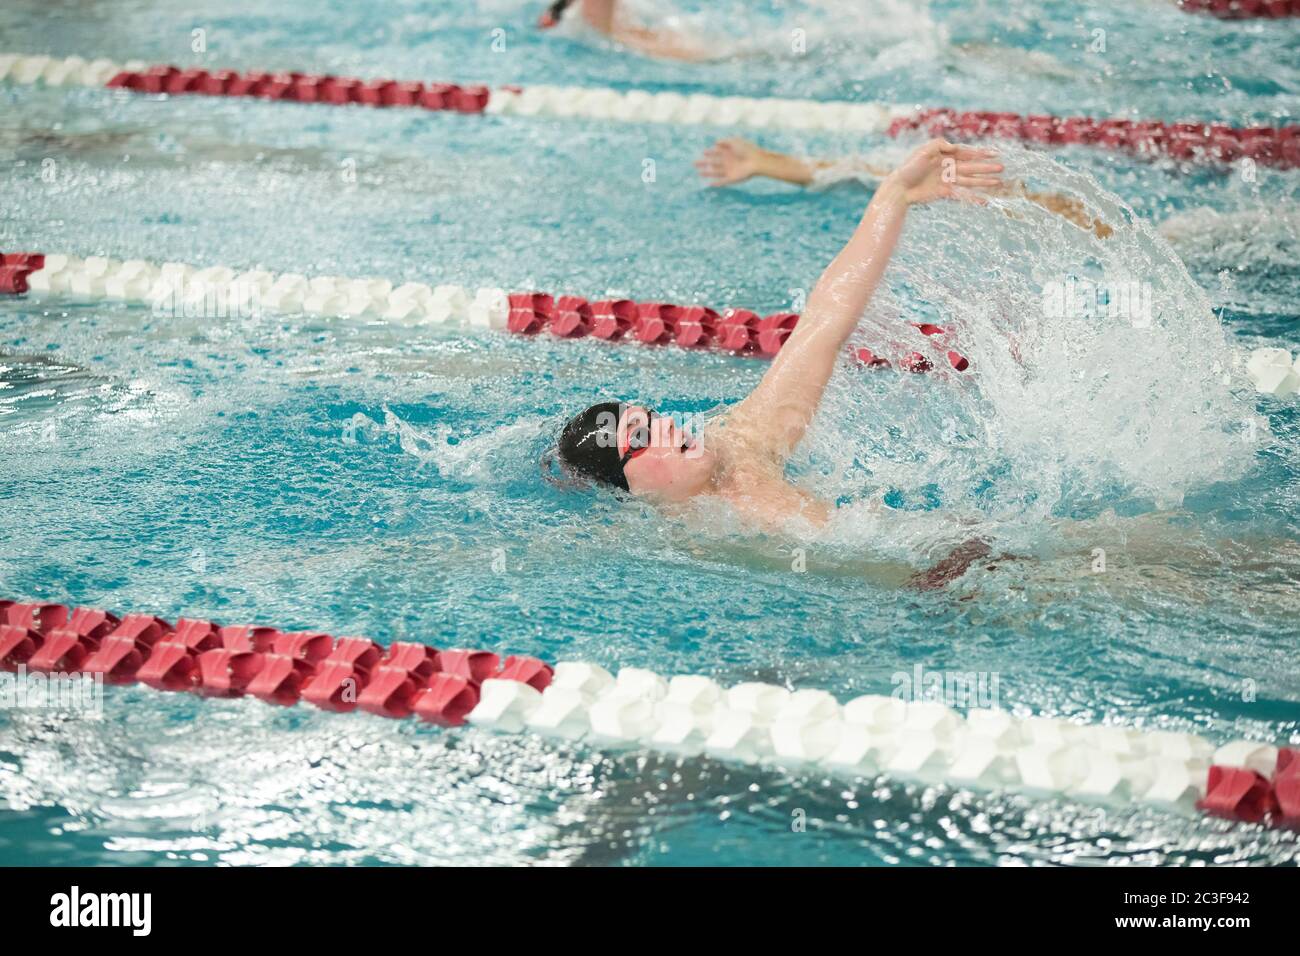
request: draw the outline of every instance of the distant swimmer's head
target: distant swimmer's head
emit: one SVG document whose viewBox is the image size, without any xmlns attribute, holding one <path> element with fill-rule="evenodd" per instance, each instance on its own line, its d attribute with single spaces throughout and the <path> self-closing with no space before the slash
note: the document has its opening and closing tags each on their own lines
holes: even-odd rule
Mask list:
<svg viewBox="0 0 1300 956">
<path fill-rule="evenodd" d="M 642 405 L 603 401 L 575 416 L 563 427 L 556 450 L 561 467 L 570 475 L 637 495 L 668 501 L 682 501 L 705 490 L 713 477 L 714 459 L 697 439 L 681 429 L 671 416 L 660 415 Z"/>
<path fill-rule="evenodd" d="M 539 18 L 538 23 L 539 28 L 548 29 L 556 26 L 567 9 L 573 4 L 576 0 L 555 0 Z"/>
</svg>

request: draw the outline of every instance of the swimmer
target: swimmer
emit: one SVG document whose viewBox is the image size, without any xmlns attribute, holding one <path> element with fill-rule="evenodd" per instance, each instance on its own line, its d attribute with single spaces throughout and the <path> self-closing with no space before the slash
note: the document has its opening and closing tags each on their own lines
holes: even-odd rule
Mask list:
<svg viewBox="0 0 1300 956">
<path fill-rule="evenodd" d="M 695 436 L 679 428 L 672 418 L 637 403 L 602 402 L 587 409 L 566 423 L 552 455 L 564 476 L 617 490 L 669 510 L 680 510 L 692 499 L 716 498 L 731 506 L 745 523 L 765 531 L 778 531 L 797 518 L 819 528 L 829 520 L 834 507 L 797 487 L 784 477 L 785 466 L 820 406 L 829 379 L 889 263 L 910 207 L 945 198 L 983 203 L 980 192 L 994 192 L 1003 186 L 995 152 L 934 140 L 915 150 L 899 168 L 883 178 L 852 237 L 821 275 L 795 328 L 752 393 Z"/>
<path fill-rule="evenodd" d="M 715 187 L 734 185 L 754 177 L 768 178 L 801 186 L 852 179 L 861 182 L 882 180 L 890 171 L 864 157 L 853 157 L 840 160 L 806 159 L 760 148 L 757 144 L 738 138 L 720 140 L 704 152 L 694 166 Z M 1104 239 L 1114 231 L 1099 219 L 1089 216 L 1085 208 L 1078 200 L 1056 193 L 1029 192 L 1020 182 L 1011 182 L 995 192 L 996 195 L 1023 197 Z"/>
<path fill-rule="evenodd" d="M 547 30 L 558 25 L 570 7 L 579 6 L 581 19 L 586 25 L 624 47 L 652 58 L 694 62 L 716 59 L 717 55 L 680 33 L 665 29 L 651 29 L 633 21 L 619 4 L 619 0 L 555 0 L 539 18 L 538 27 Z"/>
</svg>

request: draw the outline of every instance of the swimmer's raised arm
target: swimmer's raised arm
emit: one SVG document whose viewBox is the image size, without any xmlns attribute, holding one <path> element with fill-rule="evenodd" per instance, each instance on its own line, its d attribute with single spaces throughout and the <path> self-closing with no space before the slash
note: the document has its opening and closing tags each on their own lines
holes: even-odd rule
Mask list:
<svg viewBox="0 0 1300 956">
<path fill-rule="evenodd" d="M 916 150 L 902 166 L 886 177 L 872 199 L 852 237 L 819 278 L 796 327 L 753 392 L 729 413 L 727 428 L 747 454 L 784 461 L 800 441 L 821 400 L 826 385 L 847 340 L 860 319 L 882 277 L 895 248 L 909 207 L 941 198 L 968 198 L 968 190 L 997 189 L 1002 165 L 993 160 L 994 152 L 934 140 Z"/>
</svg>

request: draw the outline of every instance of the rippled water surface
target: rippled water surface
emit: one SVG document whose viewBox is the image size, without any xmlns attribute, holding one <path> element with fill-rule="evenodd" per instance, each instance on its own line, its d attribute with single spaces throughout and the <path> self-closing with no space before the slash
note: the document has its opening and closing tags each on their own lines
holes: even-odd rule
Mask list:
<svg viewBox="0 0 1300 956">
<path fill-rule="evenodd" d="M 842 505 L 818 538 L 745 536 L 723 515 L 697 526 L 540 482 L 537 462 L 564 416 L 600 395 L 637 396 L 667 411 L 704 412 L 744 396 L 762 365 L 730 357 L 289 316 L 215 321 L 154 314 L 143 306 L 29 298 L 0 300 L 0 594 L 495 650 L 856 693 L 891 691 L 895 674 L 913 669 L 997 673 L 1000 703 L 1019 712 L 1300 744 L 1300 411 L 1250 391 L 1240 361 L 1256 345 L 1300 346 L 1300 173 L 1178 167 L 1073 147 L 1039 156 L 1008 147 L 1007 166 L 1030 185 L 1071 194 L 1116 228 L 1102 241 L 1019 200 L 918 210 L 861 334 L 876 342 L 923 318 L 956 328 L 975 367 L 963 378 L 838 371 L 824 413 L 795 462 L 799 480 Z M 516 737 L 111 688 L 101 721 L 55 711 L 0 713 L 0 862 L 9 863 L 1120 863 L 1295 862 L 1296 834 L 1155 812 L 687 761 Z M 347 109 L 0 85 L 0 248 L 570 292 L 791 309 L 850 232 L 869 194 L 850 184 L 810 194 L 767 183 L 710 191 L 690 163 L 723 130 Z M 541 38 L 529 29 L 537 3 L 227 3 L 201 17 L 183 2 L 9 3 L 0 24 L 0 50 L 485 82 L 540 82 L 913 102 L 974 108 L 1293 124 L 1300 99 L 1300 26 L 1292 22 L 1218 23 L 1156 3 L 682 3 L 680 21 L 737 53 L 727 62 L 692 67 L 619 56 L 575 32 Z M 1042 313 L 1045 285 L 1087 279 L 1143 283 L 1153 307 L 1144 327 Z M 899 587 L 974 530 L 996 543 L 994 559 L 936 592 Z M 905 149 L 872 137 L 764 132 L 762 145 L 826 156 Z M 808 55 L 788 53 L 793 28 L 806 31 Z M 191 53 L 193 29 L 207 30 L 208 53 Z"/>
</svg>

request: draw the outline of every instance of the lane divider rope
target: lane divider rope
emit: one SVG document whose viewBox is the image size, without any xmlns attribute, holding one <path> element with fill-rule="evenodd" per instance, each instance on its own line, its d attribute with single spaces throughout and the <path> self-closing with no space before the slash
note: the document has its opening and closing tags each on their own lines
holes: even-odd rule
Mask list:
<svg viewBox="0 0 1300 956">
<path fill-rule="evenodd" d="M 1139 121 L 1082 117 L 1022 116 L 1014 113 L 970 112 L 934 109 L 895 119 L 886 133 L 895 137 L 906 131 L 924 129 L 928 135 L 969 139 L 1003 138 L 1044 145 L 1080 144 L 1118 150 L 1141 156 L 1165 155 L 1175 160 L 1229 164 L 1247 159 L 1260 165 L 1287 168 L 1300 168 L 1300 126 L 1236 128 L 1223 123 Z"/>
<path fill-rule="evenodd" d="M 470 724 L 504 733 L 531 733 L 609 748 L 644 747 L 677 756 L 710 756 L 727 762 L 817 769 L 849 777 L 883 774 L 903 780 L 1115 805 L 1146 804 L 1188 814 L 1194 809 L 1231 819 L 1277 826 L 1300 827 L 1300 750 L 1238 739 L 1218 747 L 1199 735 L 1070 722 L 1046 717 L 1021 718 L 998 709 L 972 709 L 964 715 L 938 702 L 865 694 L 842 704 L 826 691 L 748 682 L 728 687 L 700 674 L 665 677 L 646 669 L 624 668 L 615 675 L 595 664 L 563 661 L 552 666 L 536 658 L 398 642 L 385 647 L 370 639 L 181 618 L 174 624 L 148 614 L 117 615 L 99 609 L 0 600 L 0 671 L 102 675 L 105 684 L 144 684 L 158 690 L 227 698 L 250 696 L 280 707 L 304 702 L 334 712 L 362 711 L 393 719 L 417 718 L 444 726 Z"/>
<path fill-rule="evenodd" d="M 396 285 L 388 279 L 301 275 L 216 266 L 198 269 L 182 263 L 153 264 L 146 261 L 16 252 L 0 254 L 0 294 L 66 295 L 86 300 L 114 300 L 146 304 L 182 315 L 252 315 L 253 308 L 326 317 L 377 317 L 400 325 L 446 325 L 497 330 L 528 336 L 544 333 L 563 339 L 587 338 L 724 351 L 732 354 L 770 358 L 779 351 L 799 321 L 798 313 L 782 312 L 761 316 L 751 310 L 614 299 L 591 301 L 578 296 L 486 288 L 471 290 L 452 284 L 433 286 L 414 282 Z M 969 368 L 969 360 L 955 349 L 955 335 L 931 323 L 914 323 L 905 333 L 873 348 L 854 346 L 851 357 L 863 367 L 928 373 L 943 364 L 960 373 Z"/>
<path fill-rule="evenodd" d="M 23 84 L 102 86 L 148 94 L 234 96 L 312 103 L 417 108 L 500 115 L 570 117 L 627 122 L 672 123 L 877 133 L 893 136 L 924 128 L 932 135 L 957 135 L 968 138 L 1005 138 L 1046 145 L 1081 144 L 1190 162 L 1231 163 L 1244 159 L 1278 168 L 1300 168 L 1300 126 L 1238 128 L 1222 123 L 1145 121 L 927 109 L 881 103 L 738 97 L 542 85 L 497 87 L 354 78 L 300 73 L 190 69 L 132 61 L 121 65 L 107 59 L 59 58 L 42 55 L 0 54 L 0 78 Z"/>
<path fill-rule="evenodd" d="M 1179 0 L 1179 8 L 1186 12 L 1208 14 L 1217 18 L 1230 20 L 1245 19 L 1273 19 L 1300 16 L 1300 0 Z"/>
</svg>

